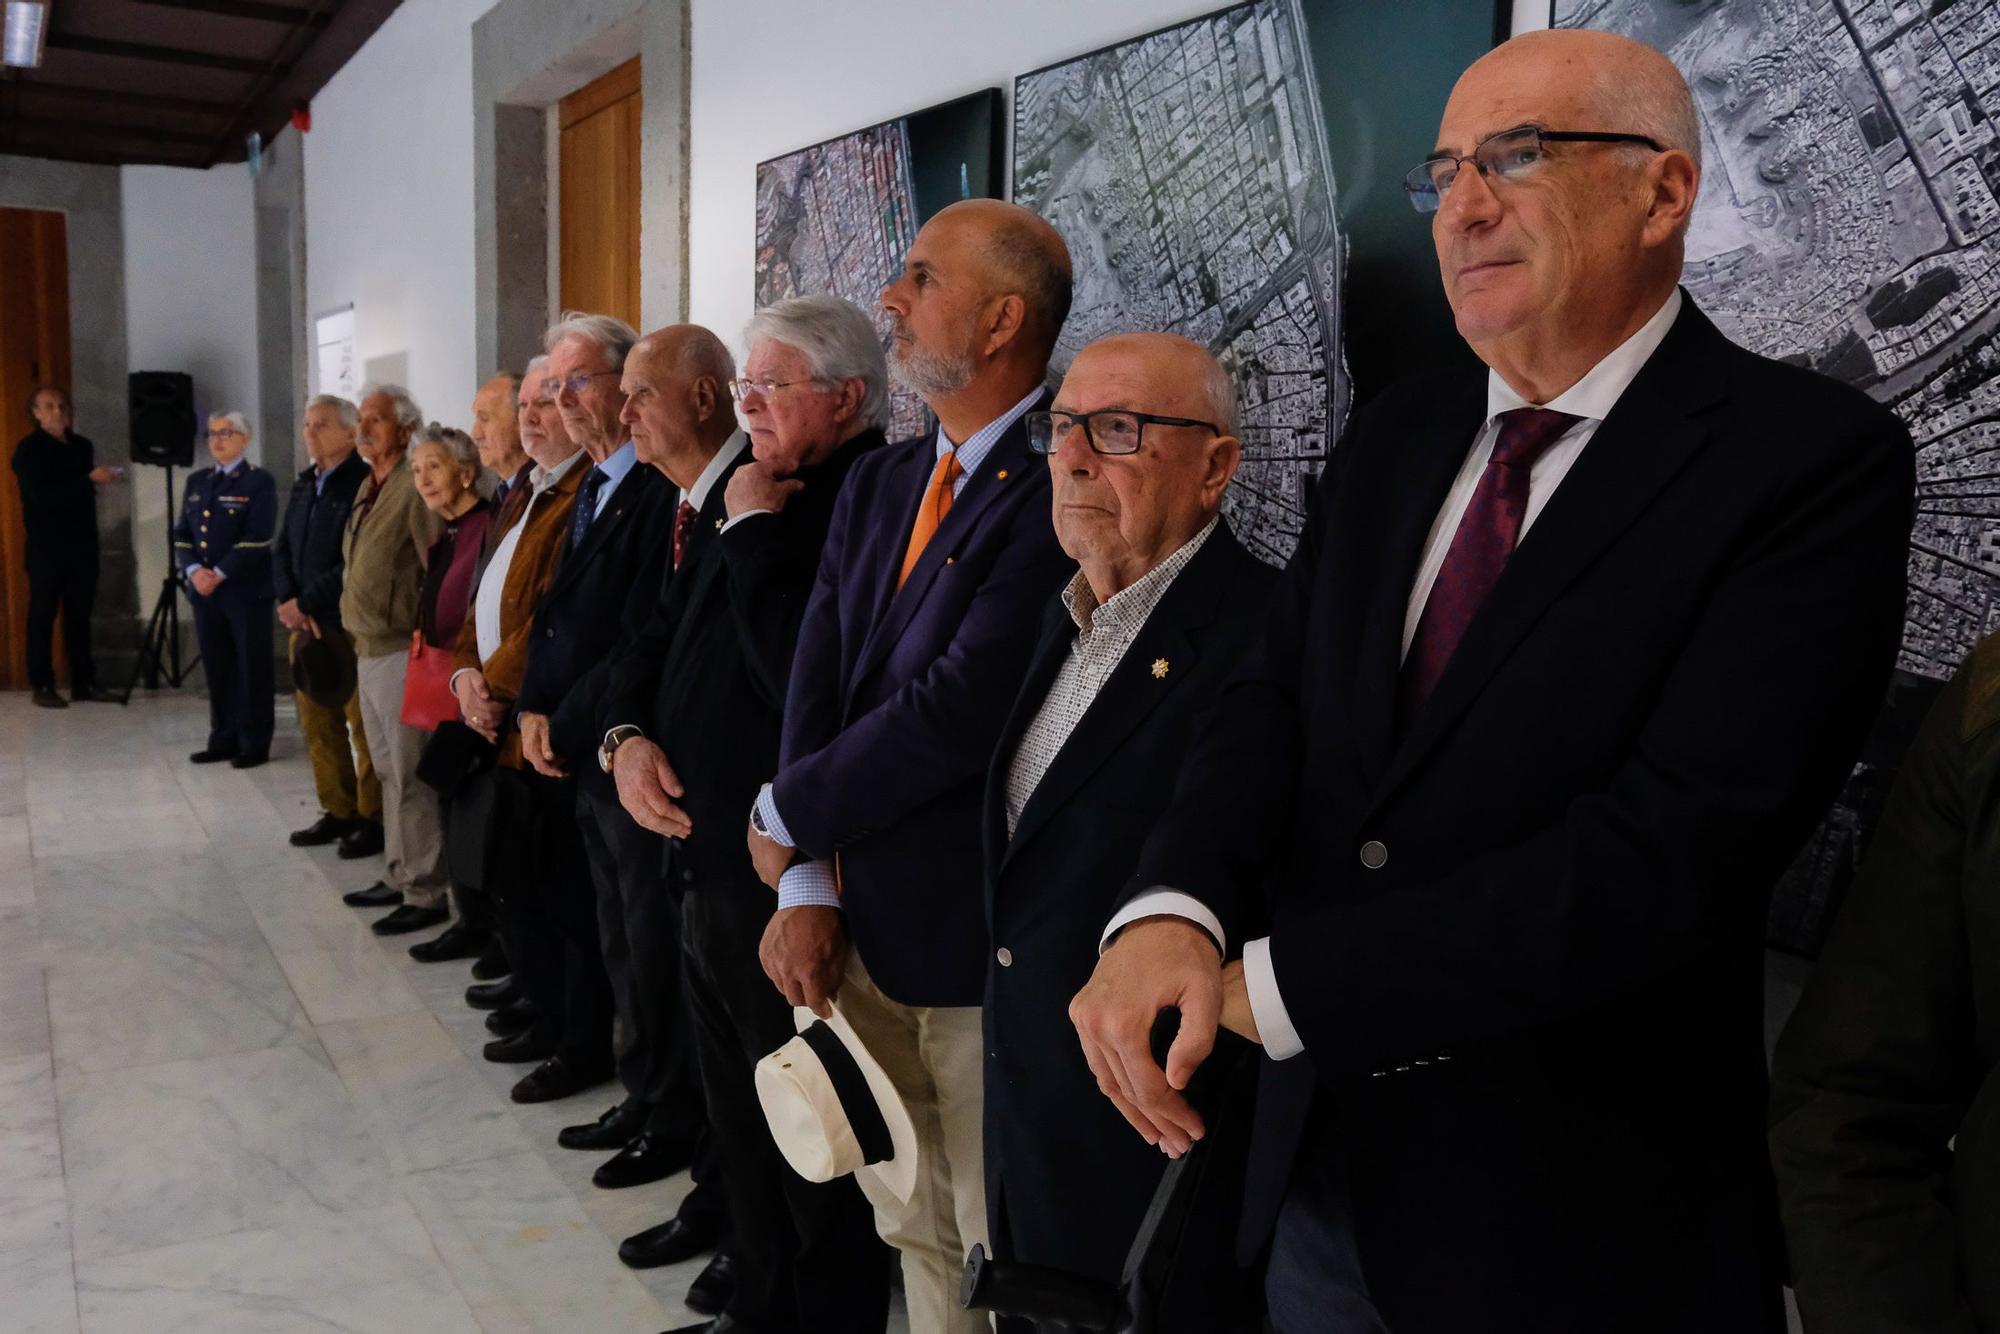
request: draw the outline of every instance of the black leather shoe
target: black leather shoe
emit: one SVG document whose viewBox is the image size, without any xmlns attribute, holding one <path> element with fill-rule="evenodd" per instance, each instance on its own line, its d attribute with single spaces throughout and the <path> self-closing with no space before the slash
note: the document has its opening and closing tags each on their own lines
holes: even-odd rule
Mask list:
<svg viewBox="0 0 2000 1334">
<path fill-rule="evenodd" d="M 189 755 L 189 762 L 199 765 L 211 764 L 234 760 L 236 752 L 222 751 L 205 748 Z"/>
<path fill-rule="evenodd" d="M 408 953 L 418 962 L 439 962 L 475 957 L 486 945 L 488 938 L 486 931 L 459 921 L 449 927 L 437 937 L 411 946 Z"/>
<path fill-rule="evenodd" d="M 529 1029 L 535 1022 L 538 1012 L 532 1004 L 524 1000 L 512 1002 L 487 1014 L 485 1025 L 489 1032 L 501 1037 L 509 1037 Z"/>
<path fill-rule="evenodd" d="M 554 1055 L 558 1044 L 555 1037 L 532 1030 L 511 1037 L 487 1043 L 482 1050 L 483 1058 L 493 1063 L 515 1064 L 545 1061 Z"/>
<path fill-rule="evenodd" d="M 692 1283 L 684 1301 L 689 1308 L 703 1314 L 715 1315 L 720 1317 L 710 1325 L 711 1330 L 731 1328 L 735 1323 L 720 1314 L 727 1305 L 735 1289 L 733 1262 L 726 1252 L 717 1252 Z"/>
<path fill-rule="evenodd" d="M 649 1106 L 633 1098 L 628 1098 L 609 1109 L 593 1122 L 565 1127 L 559 1132 L 558 1143 L 561 1148 L 585 1151 L 604 1151 L 622 1148 L 641 1132 L 650 1113 Z"/>
<path fill-rule="evenodd" d="M 267 752 L 241 753 L 230 760 L 231 767 L 239 770 L 260 767 L 268 762 L 269 757 Z"/>
<path fill-rule="evenodd" d="M 342 902 L 350 906 L 365 908 L 398 906 L 403 902 L 403 894 L 379 880 L 365 889 L 348 892 L 342 896 Z"/>
<path fill-rule="evenodd" d="M 359 859 L 380 853 L 384 847 L 384 835 L 382 827 L 378 821 L 358 820 L 340 842 L 338 854 L 343 859 Z"/>
<path fill-rule="evenodd" d="M 726 1314 L 698 1324 L 678 1327 L 664 1332 L 664 1334 L 750 1334 L 749 1328 Z"/>
<path fill-rule="evenodd" d="M 515 1084 L 510 1094 L 513 1101 L 523 1104 L 542 1103 L 572 1096 L 607 1081 L 613 1073 L 608 1069 L 594 1071 L 582 1069 L 570 1063 L 561 1055 L 554 1055 L 544 1062 Z"/>
<path fill-rule="evenodd" d="M 491 939 L 470 968 L 473 979 L 481 981 L 488 981 L 506 977 L 511 971 L 511 965 L 497 936 Z"/>
<path fill-rule="evenodd" d="M 296 847 L 322 846 L 336 842 L 351 829 L 351 822 L 323 813 L 311 826 L 290 833 L 288 842 Z"/>
<path fill-rule="evenodd" d="M 68 702 L 52 688 L 36 688 L 33 693 L 32 701 L 35 706 L 53 709 L 63 709 L 69 707 Z"/>
<path fill-rule="evenodd" d="M 510 977 L 501 980 L 473 985 L 467 988 L 463 998 L 469 1007 L 480 1010 L 496 1010 L 525 997 Z"/>
<path fill-rule="evenodd" d="M 633 1269 L 655 1268 L 679 1263 L 714 1249 L 719 1239 L 716 1234 L 699 1229 L 676 1217 L 664 1223 L 637 1233 L 621 1242 L 618 1251 L 619 1259 Z"/>
<path fill-rule="evenodd" d="M 86 685 L 72 688 L 71 700 L 78 703 L 89 702 L 116 703 L 122 702 L 119 696 L 94 685 Z"/>
<path fill-rule="evenodd" d="M 593 1173 L 593 1184 L 604 1189 L 618 1189 L 662 1180 L 688 1168 L 693 1158 L 693 1143 L 645 1131 L 641 1133 Z"/>
<path fill-rule="evenodd" d="M 424 929 L 449 920 L 449 910 L 443 906 L 421 907 L 406 903 L 371 924 L 371 929 L 375 934 L 383 936 L 403 934 Z"/>
</svg>

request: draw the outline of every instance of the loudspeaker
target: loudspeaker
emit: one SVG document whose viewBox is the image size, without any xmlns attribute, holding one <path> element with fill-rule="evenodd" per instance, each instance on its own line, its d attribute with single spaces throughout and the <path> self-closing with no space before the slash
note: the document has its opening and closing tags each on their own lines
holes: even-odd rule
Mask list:
<svg viewBox="0 0 2000 1334">
<path fill-rule="evenodd" d="M 128 374 L 128 402 L 131 455 L 135 462 L 186 467 L 193 464 L 196 427 L 191 376 L 177 372 L 141 371 Z"/>
</svg>

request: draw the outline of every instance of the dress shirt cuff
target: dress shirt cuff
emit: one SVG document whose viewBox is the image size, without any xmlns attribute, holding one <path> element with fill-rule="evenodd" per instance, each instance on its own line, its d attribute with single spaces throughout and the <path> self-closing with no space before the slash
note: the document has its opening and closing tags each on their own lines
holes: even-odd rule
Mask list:
<svg viewBox="0 0 2000 1334">
<path fill-rule="evenodd" d="M 213 568 L 213 573 L 215 574 L 218 581 L 224 580 L 228 577 L 225 571 L 219 568 Z"/>
<path fill-rule="evenodd" d="M 1303 1044 L 1290 1018 L 1279 989 L 1270 955 L 1270 940 L 1268 936 L 1246 942 L 1243 955 L 1243 972 L 1249 1002 L 1265 1054 L 1274 1061 L 1287 1060 L 1304 1052 Z"/>
<path fill-rule="evenodd" d="M 755 516 L 775 513 L 775 511 L 759 509 L 745 511 L 728 519 L 721 527 L 720 532 L 726 533 L 746 519 Z"/>
<path fill-rule="evenodd" d="M 1210 935 L 1223 957 L 1227 957 L 1226 934 L 1219 919 L 1206 905 L 1192 896 L 1164 887 L 1157 887 L 1134 898 L 1111 919 L 1100 937 L 1100 954 L 1104 951 L 1123 928 L 1142 918 L 1156 916 L 1174 916 L 1186 919 L 1199 926 Z"/>
<path fill-rule="evenodd" d="M 194 572 L 203 567 L 197 562 L 192 562 L 181 567 L 184 577 L 191 580 Z"/>
<path fill-rule="evenodd" d="M 796 844 L 778 813 L 772 784 L 766 782 L 760 790 L 754 807 L 763 827 L 774 841 L 789 847 L 796 847 Z"/>
<path fill-rule="evenodd" d="M 456 684 L 459 677 L 467 672 L 479 670 L 477 668 L 465 667 L 453 671 L 448 679 L 448 688 L 455 696 L 456 690 Z"/>
<path fill-rule="evenodd" d="M 781 875 L 778 891 L 778 909 L 804 906 L 842 907 L 832 861 L 808 861 L 790 867 Z"/>
</svg>

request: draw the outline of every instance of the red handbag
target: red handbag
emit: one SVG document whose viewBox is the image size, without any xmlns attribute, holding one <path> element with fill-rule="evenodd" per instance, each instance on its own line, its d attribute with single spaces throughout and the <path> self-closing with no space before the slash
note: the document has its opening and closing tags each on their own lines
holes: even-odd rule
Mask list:
<svg viewBox="0 0 2000 1334">
<path fill-rule="evenodd" d="M 420 631 L 413 633 L 406 666 L 406 677 L 400 719 L 403 724 L 432 732 L 444 722 L 456 720 L 460 715 L 458 702 L 450 687 L 453 659 L 452 650 L 426 645 Z"/>
</svg>

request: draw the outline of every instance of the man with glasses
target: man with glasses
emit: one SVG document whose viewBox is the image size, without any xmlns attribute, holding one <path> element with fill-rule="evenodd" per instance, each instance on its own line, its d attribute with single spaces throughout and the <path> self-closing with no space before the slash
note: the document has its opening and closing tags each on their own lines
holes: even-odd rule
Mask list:
<svg viewBox="0 0 2000 1334">
<path fill-rule="evenodd" d="M 1363 406 L 1328 465 L 1313 518 L 1247 666 L 1199 729 L 1175 800 L 1157 827 L 1072 1017 L 1099 1084 L 1138 1133 L 1170 1155 L 1185 1154 L 1205 1127 L 1181 1092 L 1222 1025 L 1264 1046 L 1240 1252 L 1269 1255 L 1265 1286 L 1275 1329 L 1293 1331 L 1782 1330 L 1775 1204 L 1763 1131 L 1762 936 L 1768 893 L 1847 775 L 1878 705 L 1901 635 L 1913 450 L 1896 418 L 1857 391 L 1732 346 L 1677 287 L 1699 182 L 1700 132 L 1688 86 L 1664 55 L 1612 34 L 1548 30 L 1507 42 L 1464 73 L 1445 108 L 1436 148 L 1406 187 L 1430 225 L 1456 325 L 1489 372 L 1419 375 Z M 1155 1015 L 1171 1005 L 1182 1019 L 1163 1071 L 1146 1044 Z"/>
<path fill-rule="evenodd" d="M 277 489 L 271 474 L 244 459 L 251 432 L 242 412 L 229 412 L 209 418 L 207 444 L 215 464 L 188 477 L 181 511 L 173 531 L 173 549 L 192 603 L 196 634 L 209 689 L 210 730 L 204 748 L 188 757 L 195 765 L 225 761 L 243 770 L 266 763 L 274 726 L 272 623 L 275 609 L 270 557 L 278 521 Z"/>
<path fill-rule="evenodd" d="M 895 1084 L 918 1127 L 925 1167 L 912 1197 L 899 1200 L 872 1173 L 860 1176 L 882 1237 L 901 1252 L 912 1329 L 959 1334 L 988 1329 L 984 1316 L 959 1307 L 959 1278 L 967 1250 L 986 1239 L 979 1008 L 989 947 L 981 900 L 979 809 L 985 768 L 1026 665 L 1041 608 L 1072 571 L 1049 525 L 1048 473 L 1029 452 L 1024 414 L 1047 405 L 1046 366 L 1070 304 L 1070 259 L 1061 237 L 1043 220 L 1015 205 L 981 199 L 953 204 L 924 224 L 881 303 L 892 323 L 891 371 L 922 396 L 939 421 L 936 430 L 860 459 L 841 486 L 787 689 L 780 768 L 751 811 L 751 857 L 780 904 L 761 943 L 764 969 L 789 1002 L 823 1012 L 834 1000 Z"/>
<path fill-rule="evenodd" d="M 1235 389 L 1225 368 L 1203 347 L 1173 334 L 1125 334 L 1099 339 L 1078 353 L 1049 411 L 1028 414 L 1030 448 L 1047 457 L 1057 540 L 1081 568 L 1046 613 L 1026 681 L 1000 740 L 985 789 L 986 911 L 994 933 L 985 994 L 985 1149 L 993 1252 L 1001 1259 L 1052 1266 L 1115 1283 L 1167 1161 L 1137 1137 L 1103 1097 L 1076 1044 L 1066 1009 L 1094 966 L 1099 931 L 1120 900 L 1154 818 L 1171 797 L 1195 718 L 1214 698 L 1261 624 L 1275 572 L 1242 549 L 1220 511 L 1240 456 Z M 1182 1254 L 1228 1268 L 1227 1242 L 1207 1254 L 1183 1244 Z M 1226 1294 L 1227 1282 L 1182 1276 L 1190 1290 Z M 1203 1219 L 1216 1237 L 1225 1235 L 1227 1220 Z"/>
</svg>

